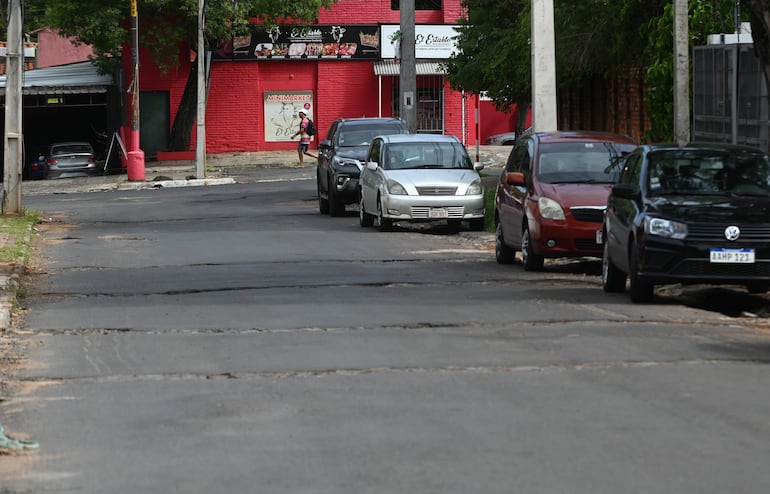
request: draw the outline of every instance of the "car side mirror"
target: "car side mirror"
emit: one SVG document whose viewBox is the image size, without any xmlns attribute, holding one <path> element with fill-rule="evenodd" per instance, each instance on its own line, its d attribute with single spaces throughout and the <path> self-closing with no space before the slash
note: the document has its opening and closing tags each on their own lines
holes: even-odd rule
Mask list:
<svg viewBox="0 0 770 494">
<path fill-rule="evenodd" d="M 474 170 L 478 171 L 476 172 L 483 170 L 485 167 L 484 163 L 476 162 L 474 164 Z"/>
<path fill-rule="evenodd" d="M 332 142 L 329 140 L 321 140 L 323 141 L 319 141 L 318 145 L 319 149 L 332 149 L 333 147 Z"/>
<path fill-rule="evenodd" d="M 377 167 L 378 169 L 378 164 L 377 162 L 369 161 L 367 162 L 366 163 L 366 168 L 371 171 L 376 171 Z"/>
<path fill-rule="evenodd" d="M 640 192 L 639 188 L 635 185 L 626 183 L 622 183 L 613 185 L 612 190 L 612 194 L 617 197 L 622 198 L 629 199 L 633 199 L 639 196 Z"/>
<path fill-rule="evenodd" d="M 505 179 L 505 183 L 509 185 L 518 186 L 526 186 L 526 178 L 522 172 L 511 172 L 506 174 Z"/>
</svg>

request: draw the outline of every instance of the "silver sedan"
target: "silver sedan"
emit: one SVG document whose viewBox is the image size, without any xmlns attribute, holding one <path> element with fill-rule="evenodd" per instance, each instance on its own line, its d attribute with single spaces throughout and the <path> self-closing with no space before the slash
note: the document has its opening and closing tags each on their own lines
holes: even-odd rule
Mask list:
<svg viewBox="0 0 770 494">
<path fill-rule="evenodd" d="M 359 181 L 360 223 L 362 227 L 377 226 L 381 232 L 390 230 L 394 222 L 423 222 L 444 221 L 454 227 L 459 227 L 462 221 L 467 221 L 473 230 L 484 229 L 485 213 L 484 192 L 478 171 L 484 168 L 482 164 L 472 162 L 464 146 L 454 136 L 430 134 L 404 134 L 376 137 L 370 144 Z"/>
</svg>

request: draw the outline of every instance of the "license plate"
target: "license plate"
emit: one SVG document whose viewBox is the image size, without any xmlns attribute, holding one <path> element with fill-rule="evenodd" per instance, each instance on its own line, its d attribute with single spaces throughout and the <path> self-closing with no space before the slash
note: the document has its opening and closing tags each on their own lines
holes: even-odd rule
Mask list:
<svg viewBox="0 0 770 494">
<path fill-rule="evenodd" d="M 755 254 L 754 249 L 711 249 L 710 254 L 710 263 L 755 263 Z"/>
<path fill-rule="evenodd" d="M 432 218 L 444 218 L 448 217 L 448 213 L 447 209 L 443 208 L 431 208 L 429 211 L 429 217 Z"/>
</svg>

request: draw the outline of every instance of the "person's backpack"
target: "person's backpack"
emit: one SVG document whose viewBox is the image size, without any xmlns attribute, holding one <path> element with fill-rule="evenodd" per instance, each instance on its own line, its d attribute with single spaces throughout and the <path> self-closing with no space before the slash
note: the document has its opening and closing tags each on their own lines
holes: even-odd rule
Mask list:
<svg viewBox="0 0 770 494">
<path fill-rule="evenodd" d="M 306 134 L 310 136 L 314 136 L 316 133 L 316 128 L 313 121 L 309 119 L 305 129 Z"/>
</svg>

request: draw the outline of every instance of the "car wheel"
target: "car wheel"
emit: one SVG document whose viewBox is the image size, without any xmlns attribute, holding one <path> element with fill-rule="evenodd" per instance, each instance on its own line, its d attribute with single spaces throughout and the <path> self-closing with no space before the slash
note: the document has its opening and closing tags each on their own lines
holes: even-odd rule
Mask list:
<svg viewBox="0 0 770 494">
<path fill-rule="evenodd" d="M 635 303 L 643 303 L 650 302 L 654 296 L 654 285 L 651 283 L 642 279 L 638 275 L 639 267 L 638 254 L 638 250 L 635 244 L 631 247 L 630 270 L 630 293 L 631 301 Z"/>
<path fill-rule="evenodd" d="M 512 248 L 504 243 L 503 236 L 503 229 L 501 223 L 498 222 L 496 226 L 495 243 L 495 257 L 498 264 L 510 264 L 514 262 L 515 258 L 515 249 Z"/>
<path fill-rule="evenodd" d="M 626 280 L 627 278 L 626 274 L 616 267 L 609 258 L 607 243 L 605 241 L 603 250 L 602 267 L 602 286 L 604 291 L 608 293 L 619 293 L 625 291 Z"/>
<path fill-rule="evenodd" d="M 532 250 L 532 243 L 528 227 L 526 225 L 522 234 L 521 249 L 523 263 L 525 271 L 539 271 L 543 269 L 544 263 L 544 257 L 536 254 Z"/>
<path fill-rule="evenodd" d="M 485 219 L 483 218 L 479 218 L 477 219 L 473 219 L 469 221 L 469 226 L 472 231 L 483 231 L 484 229 L 485 223 Z"/>
<path fill-rule="evenodd" d="M 363 196 L 360 192 L 359 195 L 360 199 L 359 204 L 359 218 L 361 227 L 369 227 L 373 226 L 375 217 L 372 215 L 366 212 L 364 206 Z"/>
<path fill-rule="evenodd" d="M 323 198 L 321 191 L 320 178 L 317 178 L 317 192 L 318 196 L 319 212 L 322 214 L 329 214 L 329 204 L 328 199 Z"/>
<path fill-rule="evenodd" d="M 767 292 L 769 288 L 768 284 L 759 282 L 754 283 L 750 283 L 746 285 L 747 291 L 752 294 L 763 294 Z"/>
<path fill-rule="evenodd" d="M 328 183 L 328 192 L 329 214 L 334 217 L 343 216 L 345 211 L 345 205 L 337 193 L 334 178 L 334 177 L 330 175 Z"/>
<path fill-rule="evenodd" d="M 380 232 L 386 232 L 392 230 L 392 220 L 383 216 L 383 210 L 382 203 L 378 197 L 377 206 L 377 220 L 378 228 Z"/>
</svg>

